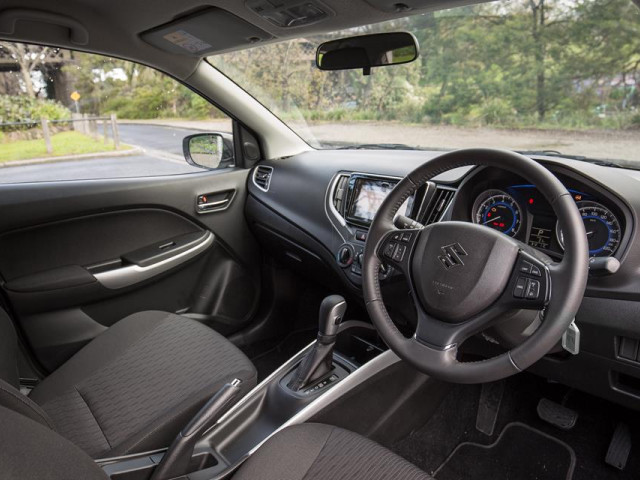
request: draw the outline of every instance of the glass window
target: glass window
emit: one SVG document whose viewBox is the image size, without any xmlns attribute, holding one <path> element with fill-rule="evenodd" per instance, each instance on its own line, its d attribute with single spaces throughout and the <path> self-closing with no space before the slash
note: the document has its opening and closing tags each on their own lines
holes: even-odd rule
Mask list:
<svg viewBox="0 0 640 480">
<path fill-rule="evenodd" d="M 102 56 L 48 47 L 6 42 L 0 42 L 0 183 L 94 179 L 182 174 L 202 172 L 202 168 L 186 162 L 183 152 L 183 138 L 189 135 L 216 132 L 222 135 L 211 137 L 210 145 L 204 145 L 207 136 L 195 142 L 200 149 L 193 161 L 208 168 L 224 168 L 233 166 L 232 131 L 230 119 L 200 96 L 164 74 L 134 63 Z M 219 149 L 224 149 L 224 155 L 217 155 Z"/>
<path fill-rule="evenodd" d="M 503 0 L 408 17 L 334 33 L 312 36 L 209 57 L 210 62 L 263 103 L 313 146 L 325 148 L 405 147 L 431 149 L 449 149 L 469 147 L 495 147 L 529 151 L 549 150 L 614 161 L 628 167 L 640 168 L 640 9 L 630 0 Z M 411 31 L 419 40 L 420 56 L 414 63 L 373 69 L 370 76 L 363 76 L 361 70 L 322 72 L 315 67 L 315 50 L 321 42 L 347 36 L 396 31 Z"/>
</svg>

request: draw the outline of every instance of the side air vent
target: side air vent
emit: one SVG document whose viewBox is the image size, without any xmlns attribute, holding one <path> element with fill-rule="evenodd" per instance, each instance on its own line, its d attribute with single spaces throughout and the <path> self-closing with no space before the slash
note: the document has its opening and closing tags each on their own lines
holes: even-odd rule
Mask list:
<svg viewBox="0 0 640 480">
<path fill-rule="evenodd" d="M 267 166 L 259 166 L 254 170 L 253 177 L 253 181 L 256 186 L 260 189 L 266 192 L 268 191 L 273 171 L 273 167 Z"/>
<path fill-rule="evenodd" d="M 348 185 L 349 176 L 345 175 L 340 175 L 337 180 L 333 194 L 333 204 L 336 210 L 342 215 L 344 214 L 344 205 L 346 200 Z"/>
<path fill-rule="evenodd" d="M 429 206 L 424 216 L 424 220 L 423 224 L 426 226 L 440 221 L 451 202 L 456 192 L 455 190 L 441 187 L 437 187 Z"/>
</svg>

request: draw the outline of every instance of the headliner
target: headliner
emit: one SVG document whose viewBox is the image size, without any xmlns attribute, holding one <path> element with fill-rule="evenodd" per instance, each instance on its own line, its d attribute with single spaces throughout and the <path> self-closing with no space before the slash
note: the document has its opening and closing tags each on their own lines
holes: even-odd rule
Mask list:
<svg viewBox="0 0 640 480">
<path fill-rule="evenodd" d="M 376 3 L 396 4 L 397 0 L 320 0 L 336 14 L 318 23 L 306 27 L 282 28 L 276 27 L 247 8 L 243 0 L 152 0 L 61 0 L 54 2 L 47 0 L 5 0 L 0 15 L 0 38 L 7 40 L 49 45 L 103 54 L 133 61 L 154 67 L 180 79 L 185 79 L 193 73 L 201 59 L 192 56 L 168 53 L 150 45 L 140 38 L 141 33 L 203 8 L 216 7 L 226 10 L 269 33 L 277 41 L 375 23 L 412 14 L 481 2 L 487 0 L 406 0 L 404 3 L 417 6 L 409 12 L 390 13 L 371 6 Z M 40 22 L 16 21 L 13 34 L 2 33 L 2 15 L 12 9 L 28 9 L 51 12 L 75 20 L 84 26 L 89 33 L 88 43 L 80 47 L 70 42 L 68 29 Z"/>
</svg>

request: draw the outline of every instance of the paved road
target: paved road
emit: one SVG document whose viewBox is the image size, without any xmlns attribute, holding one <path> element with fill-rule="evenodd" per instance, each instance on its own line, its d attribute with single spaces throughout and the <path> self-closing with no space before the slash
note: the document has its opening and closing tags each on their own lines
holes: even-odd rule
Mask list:
<svg viewBox="0 0 640 480">
<path fill-rule="evenodd" d="M 354 143 L 370 143 L 372 138 L 381 143 L 403 143 L 429 148 L 454 148 L 486 146 L 526 150 L 554 149 L 569 154 L 586 155 L 597 158 L 622 159 L 636 166 L 640 160 L 640 137 L 636 131 L 541 131 L 481 129 L 367 123 L 347 125 L 322 123 L 309 128 L 318 139 L 329 143 L 348 139 Z M 119 129 L 122 142 L 142 147 L 145 154 L 126 157 L 107 157 L 80 161 L 0 168 L 0 183 L 129 177 L 191 173 L 202 170 L 189 166 L 184 160 L 182 150 L 182 140 L 185 136 L 202 131 L 229 130 L 228 122 L 215 121 L 211 122 L 181 121 L 180 126 L 170 127 L 152 124 L 120 124 Z"/>
<path fill-rule="evenodd" d="M 104 158 L 100 158 L 0 168 L 0 183 L 36 182 L 51 181 L 93 179 L 116 178 L 181 174 L 199 172 L 203 170 L 187 164 L 182 154 L 182 139 L 186 136 L 198 132 L 197 130 L 151 125 L 124 124 L 119 126 L 121 142 L 144 148 L 144 154 L 130 156 L 110 157 L 106 153 Z"/>
<path fill-rule="evenodd" d="M 130 124 L 120 124 L 119 129 L 121 141 L 126 144 L 140 146 L 146 149 L 150 149 L 162 151 L 183 157 L 182 141 L 184 137 L 203 131 L 199 130 L 154 125 Z M 102 127 L 98 128 L 101 132 Z"/>
</svg>

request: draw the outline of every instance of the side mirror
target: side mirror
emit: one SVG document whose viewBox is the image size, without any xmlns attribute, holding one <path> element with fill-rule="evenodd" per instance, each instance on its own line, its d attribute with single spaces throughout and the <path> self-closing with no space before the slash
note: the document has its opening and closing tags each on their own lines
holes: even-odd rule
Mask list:
<svg viewBox="0 0 640 480">
<path fill-rule="evenodd" d="M 395 33 L 386 33 L 344 38 L 323 43 L 318 47 L 316 55 L 316 65 L 321 70 L 334 70 L 357 69 L 362 68 L 365 75 L 369 75 L 372 67 L 396 65 L 412 62 L 419 56 L 419 50 L 417 40 L 410 32 L 397 32 Z"/>
<path fill-rule="evenodd" d="M 190 164 L 201 168 L 212 169 L 226 168 L 235 166 L 233 151 L 233 143 L 231 135 L 222 133 L 201 133 L 187 136 L 183 140 L 183 150 L 186 161 Z"/>
</svg>

